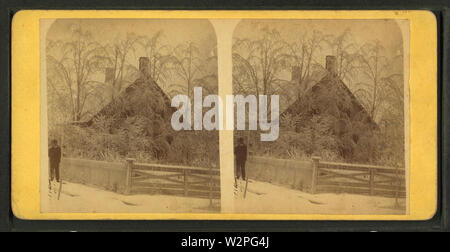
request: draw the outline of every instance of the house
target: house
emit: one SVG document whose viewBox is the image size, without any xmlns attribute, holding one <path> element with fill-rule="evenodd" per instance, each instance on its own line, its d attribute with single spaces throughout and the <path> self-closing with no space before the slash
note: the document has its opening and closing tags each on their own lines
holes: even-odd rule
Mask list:
<svg viewBox="0 0 450 252">
<path fill-rule="evenodd" d="M 144 128 L 143 135 L 154 141 L 158 141 L 160 146 L 166 146 L 171 144 L 174 138 L 175 133 L 170 126 L 170 120 L 172 113 L 176 110 L 171 105 L 171 100 L 153 79 L 149 76 L 149 58 L 145 57 L 139 57 L 139 69 L 138 78 L 114 99 L 111 101 L 87 121 L 76 123 L 79 127 L 94 127 L 96 120 L 104 120 L 108 121 L 107 129 L 110 134 L 115 134 L 122 129 Z M 114 77 L 114 71 L 107 68 L 105 72 L 105 83 L 111 82 Z M 164 151 L 158 150 L 153 150 L 157 156 L 164 156 Z"/>
<path fill-rule="evenodd" d="M 379 128 L 376 123 L 347 86 L 338 76 L 337 71 L 337 64 L 335 56 L 326 56 L 325 73 L 322 79 L 307 89 L 305 93 L 294 102 L 281 114 L 281 118 L 288 115 L 292 117 L 297 117 L 297 121 L 295 131 L 299 132 L 309 130 L 314 134 L 328 135 L 336 139 L 340 155 L 345 159 L 352 159 L 354 151 L 361 138 L 366 136 Z M 280 123 L 283 128 L 283 118 Z M 315 152 L 314 147 L 309 152 Z M 312 138 L 318 138 L 318 136 Z"/>
<path fill-rule="evenodd" d="M 94 120 L 102 116 L 116 116 L 118 120 L 126 117 L 135 115 L 139 113 L 150 119 L 169 119 L 174 110 L 171 106 L 171 100 L 167 95 L 150 76 L 149 71 L 149 57 L 139 57 L 139 77 L 113 100 L 87 121 L 80 123 L 80 126 L 91 126 Z M 106 68 L 105 73 L 105 83 L 110 83 L 114 77 L 114 72 L 112 68 Z"/>
<path fill-rule="evenodd" d="M 114 155 L 118 154 L 123 157 L 150 158 L 164 163 L 188 165 L 198 165 L 218 167 L 218 132 L 212 131 L 176 131 L 172 128 L 171 119 L 176 108 L 171 106 L 171 99 L 149 75 L 149 59 L 142 56 L 139 60 L 139 70 L 137 79 L 120 93 L 115 98 L 86 121 L 79 123 L 72 123 L 87 129 L 83 131 L 100 139 L 104 136 L 104 140 L 100 140 L 95 146 L 90 146 L 86 148 L 97 148 L 93 152 L 101 152 L 109 149 Z M 112 76 L 104 76 L 107 83 L 112 81 Z M 105 70 L 106 75 L 112 75 L 113 71 Z"/>
</svg>

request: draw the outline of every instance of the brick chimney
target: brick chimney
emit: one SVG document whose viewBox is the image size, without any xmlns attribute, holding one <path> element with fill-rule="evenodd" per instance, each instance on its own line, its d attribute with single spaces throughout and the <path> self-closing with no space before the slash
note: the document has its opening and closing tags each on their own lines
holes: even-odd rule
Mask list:
<svg viewBox="0 0 450 252">
<path fill-rule="evenodd" d="M 108 67 L 105 70 L 105 81 L 103 81 L 107 84 L 112 84 L 115 78 L 115 73 L 114 68 Z"/>
<path fill-rule="evenodd" d="M 145 77 L 149 77 L 149 58 L 147 57 L 140 57 L 139 60 L 139 72 Z"/>
<path fill-rule="evenodd" d="M 331 74 L 333 76 L 337 76 L 337 60 L 335 56 L 331 56 L 330 55 L 326 56 L 326 69 L 330 75 Z"/>
</svg>

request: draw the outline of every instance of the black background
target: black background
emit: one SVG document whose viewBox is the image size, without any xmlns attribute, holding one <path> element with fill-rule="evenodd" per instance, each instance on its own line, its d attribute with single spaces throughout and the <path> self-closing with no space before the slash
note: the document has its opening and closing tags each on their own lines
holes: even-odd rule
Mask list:
<svg viewBox="0 0 450 252">
<path fill-rule="evenodd" d="M 407 1 L 403 0 L 387 1 L 364 1 L 350 0 L 344 1 L 320 0 L 290 1 L 286 0 L 272 1 L 238 1 L 214 0 L 193 1 L 157 0 L 152 1 L 134 0 L 105 0 L 101 1 L 83 0 L 62 1 L 50 0 L 31 1 L 21 0 L 2 0 L 0 4 L 0 43 L 1 47 L 0 52 L 0 117 L 0 177 L 0 231 L 149 231 L 208 232 L 242 232 L 319 231 L 450 231 L 449 222 L 450 211 L 448 205 L 450 198 L 448 194 L 450 178 L 449 173 L 449 147 L 450 70 L 449 38 L 450 34 L 450 5 L 448 0 L 431 0 L 427 1 L 419 0 Z M 168 10 L 186 9 L 191 10 L 351 10 L 387 10 L 391 9 L 400 10 L 431 10 L 436 16 L 438 27 L 438 168 L 438 208 L 434 217 L 426 221 L 177 221 L 171 220 L 155 221 L 34 221 L 17 219 L 11 212 L 10 195 L 11 186 L 10 181 L 11 147 L 11 78 L 10 66 L 11 52 L 11 23 L 14 13 L 23 9 L 71 9 L 84 10 L 88 9 L 147 10 L 157 9 Z M 265 234 L 272 236 L 271 245 L 297 241 L 288 239 L 284 234 Z M 188 233 L 179 233 L 164 237 L 174 242 L 171 247 L 179 247 L 182 238 L 187 237 Z M 223 237 L 225 233 L 219 234 L 207 233 L 197 234 L 192 233 L 190 237 Z M 154 239 L 159 236 L 147 236 Z"/>
</svg>

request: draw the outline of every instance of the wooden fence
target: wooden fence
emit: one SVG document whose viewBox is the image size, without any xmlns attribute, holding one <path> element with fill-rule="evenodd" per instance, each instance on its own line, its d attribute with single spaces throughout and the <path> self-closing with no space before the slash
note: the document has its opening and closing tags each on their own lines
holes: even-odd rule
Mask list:
<svg viewBox="0 0 450 252">
<path fill-rule="evenodd" d="M 98 187 L 119 193 L 125 193 L 125 182 L 126 168 L 124 162 L 110 162 L 63 157 L 61 160 L 60 169 L 62 179 L 65 181 Z"/>
<path fill-rule="evenodd" d="M 218 169 L 206 168 L 200 168 L 184 166 L 136 163 L 133 159 L 127 159 L 126 192 L 130 194 L 139 193 L 154 193 L 194 197 L 213 199 L 220 199 L 220 172 Z"/>
<path fill-rule="evenodd" d="M 324 192 L 344 192 L 361 194 L 385 196 L 389 197 L 406 198 L 405 175 L 405 170 L 402 168 L 398 168 L 377 166 L 357 164 L 337 163 L 320 161 L 319 157 L 313 157 L 313 167 L 311 193 Z"/>
</svg>

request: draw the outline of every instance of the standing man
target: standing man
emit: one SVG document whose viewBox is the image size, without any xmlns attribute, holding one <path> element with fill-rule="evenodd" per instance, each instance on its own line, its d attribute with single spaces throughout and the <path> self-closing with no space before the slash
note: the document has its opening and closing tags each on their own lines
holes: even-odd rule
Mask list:
<svg viewBox="0 0 450 252">
<path fill-rule="evenodd" d="M 236 170 L 237 174 L 236 178 L 237 176 L 238 180 L 241 175 L 242 177 L 243 178 L 241 179 L 246 180 L 245 167 L 245 165 L 247 157 L 247 147 L 244 143 L 244 139 L 239 137 L 238 144 L 235 148 L 234 152 L 236 160 L 237 172 Z"/>
<path fill-rule="evenodd" d="M 60 175 L 59 166 L 61 158 L 61 149 L 58 145 L 57 139 L 56 141 L 55 139 L 51 141 L 51 145 L 48 152 L 50 165 L 50 179 L 49 184 L 56 176 L 56 181 L 59 182 L 60 180 Z"/>
</svg>

